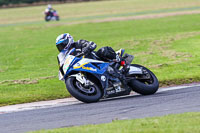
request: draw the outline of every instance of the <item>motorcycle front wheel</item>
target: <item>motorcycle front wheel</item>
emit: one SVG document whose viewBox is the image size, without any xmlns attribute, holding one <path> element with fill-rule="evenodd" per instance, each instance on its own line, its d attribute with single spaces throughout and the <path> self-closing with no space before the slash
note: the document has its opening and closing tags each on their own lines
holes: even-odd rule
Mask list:
<svg viewBox="0 0 200 133">
<path fill-rule="evenodd" d="M 129 83 L 129 85 L 132 89 L 134 91 L 140 94 L 144 95 L 148 95 L 153 94 L 158 90 L 159 86 L 159 82 L 157 78 L 154 74 L 154 73 L 150 71 L 150 70 L 143 66 L 136 64 L 130 64 L 135 67 L 142 68 L 143 72 L 144 70 L 146 74 L 144 75 L 136 75 L 136 79 L 132 79 Z M 149 77 L 145 79 L 145 78 L 139 76 L 145 76 Z"/>
<path fill-rule="evenodd" d="M 47 16 L 45 16 L 45 20 L 46 22 L 50 21 L 49 17 Z"/>
<path fill-rule="evenodd" d="M 77 99 L 81 101 L 86 103 L 90 103 L 99 101 L 99 100 L 102 96 L 102 92 L 98 86 L 93 82 L 94 84 L 87 87 L 84 87 L 78 80 L 77 81 L 75 77 L 70 77 L 65 80 L 66 87 L 70 94 Z"/>
</svg>

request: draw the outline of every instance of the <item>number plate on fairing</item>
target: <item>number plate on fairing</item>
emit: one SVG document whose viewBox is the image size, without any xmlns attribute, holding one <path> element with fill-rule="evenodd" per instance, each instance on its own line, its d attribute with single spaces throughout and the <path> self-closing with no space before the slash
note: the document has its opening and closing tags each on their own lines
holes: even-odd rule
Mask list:
<svg viewBox="0 0 200 133">
<path fill-rule="evenodd" d="M 75 56 L 68 55 L 64 63 L 63 68 L 64 73 L 66 73 L 69 67 L 69 66 L 75 57 Z"/>
<path fill-rule="evenodd" d="M 137 67 L 131 66 L 130 67 L 129 74 L 143 74 L 142 69 Z"/>
</svg>

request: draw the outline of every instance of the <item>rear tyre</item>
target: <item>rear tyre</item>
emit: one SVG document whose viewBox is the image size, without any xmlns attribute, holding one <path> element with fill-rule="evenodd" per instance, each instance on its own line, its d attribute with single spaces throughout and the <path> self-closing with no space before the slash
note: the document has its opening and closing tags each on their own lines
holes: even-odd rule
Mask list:
<svg viewBox="0 0 200 133">
<path fill-rule="evenodd" d="M 59 16 L 56 16 L 56 21 L 59 21 L 60 20 Z"/>
<path fill-rule="evenodd" d="M 65 80 L 66 86 L 67 89 L 72 96 L 81 101 L 86 103 L 90 103 L 99 101 L 99 100 L 102 96 L 103 93 L 102 92 L 98 86 L 93 82 L 94 84 L 89 87 L 85 87 L 78 81 L 77 81 L 75 77 L 70 77 Z"/>
<path fill-rule="evenodd" d="M 150 76 L 150 78 L 148 79 L 134 79 L 129 82 L 129 86 L 133 89 L 132 90 L 140 94 L 144 95 L 148 95 L 153 94 L 157 91 L 159 87 L 159 83 L 157 78 L 154 74 L 154 73 L 150 71 L 150 70 L 143 66 L 136 64 L 130 64 L 133 66 L 141 68 L 147 72 L 148 76 Z"/>
</svg>

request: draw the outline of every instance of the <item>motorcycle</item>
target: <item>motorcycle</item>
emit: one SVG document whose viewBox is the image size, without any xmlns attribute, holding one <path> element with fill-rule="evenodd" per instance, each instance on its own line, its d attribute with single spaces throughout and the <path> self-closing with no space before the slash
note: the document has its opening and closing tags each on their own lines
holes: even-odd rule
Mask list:
<svg viewBox="0 0 200 133">
<path fill-rule="evenodd" d="M 47 22 L 51 20 L 54 20 L 59 21 L 59 19 L 60 19 L 56 10 L 52 10 L 54 11 L 45 11 L 45 21 L 47 21 Z"/>
<path fill-rule="evenodd" d="M 129 95 L 132 90 L 140 94 L 144 95 L 148 95 L 153 94 L 157 91 L 159 87 L 159 83 L 157 77 L 147 68 L 141 65 L 135 64 L 130 64 L 130 68 L 129 68 L 127 73 L 122 76 L 123 80 L 114 74 L 122 74 L 122 68 L 119 62 L 105 62 L 98 59 L 94 52 L 91 53 L 94 55 L 92 59 L 85 57 L 84 52 L 77 55 L 73 55 L 75 50 L 74 48 L 69 51 L 64 50 L 60 52 L 58 56 L 59 66 L 59 79 L 65 81 L 66 87 L 70 94 L 77 99 L 83 102 L 88 103 L 96 102 L 103 98 L 117 97 L 118 96 Z M 125 50 L 121 49 L 115 53 L 120 56 L 126 60 L 126 61 L 131 63 L 133 59 L 133 56 L 128 54 L 123 55 Z"/>
</svg>

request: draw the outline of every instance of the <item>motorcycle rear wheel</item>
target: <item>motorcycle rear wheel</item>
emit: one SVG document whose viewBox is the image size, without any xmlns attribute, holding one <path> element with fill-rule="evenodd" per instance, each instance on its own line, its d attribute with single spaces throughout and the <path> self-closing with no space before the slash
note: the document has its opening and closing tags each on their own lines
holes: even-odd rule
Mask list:
<svg viewBox="0 0 200 133">
<path fill-rule="evenodd" d="M 130 64 L 133 66 L 141 68 L 144 70 L 150 75 L 150 79 L 148 80 L 146 80 L 134 79 L 129 82 L 129 86 L 133 89 L 132 90 L 140 94 L 145 95 L 149 95 L 153 94 L 158 90 L 159 86 L 159 82 L 157 78 L 154 74 L 154 73 L 150 71 L 150 70 L 143 66 L 136 64 Z"/>
<path fill-rule="evenodd" d="M 101 98 L 103 93 L 102 92 L 98 86 L 93 82 L 94 84 L 88 88 L 84 88 L 79 81 L 77 81 L 75 77 L 70 77 L 65 80 L 66 87 L 70 94 L 77 99 L 83 102 L 87 103 L 98 102 L 100 98 Z"/>
<path fill-rule="evenodd" d="M 56 21 L 59 21 L 60 20 L 59 16 L 56 16 Z"/>
</svg>

